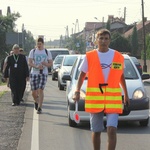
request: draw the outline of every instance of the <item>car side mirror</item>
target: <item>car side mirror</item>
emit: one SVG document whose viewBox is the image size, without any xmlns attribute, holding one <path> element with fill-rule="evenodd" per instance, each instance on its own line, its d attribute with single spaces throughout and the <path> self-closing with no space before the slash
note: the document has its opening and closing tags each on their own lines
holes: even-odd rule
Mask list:
<svg viewBox="0 0 150 150">
<path fill-rule="evenodd" d="M 71 76 L 69 75 L 63 75 L 62 80 L 66 80 L 71 81 Z"/>
<path fill-rule="evenodd" d="M 150 79 L 150 74 L 142 74 L 142 80 Z"/>
</svg>

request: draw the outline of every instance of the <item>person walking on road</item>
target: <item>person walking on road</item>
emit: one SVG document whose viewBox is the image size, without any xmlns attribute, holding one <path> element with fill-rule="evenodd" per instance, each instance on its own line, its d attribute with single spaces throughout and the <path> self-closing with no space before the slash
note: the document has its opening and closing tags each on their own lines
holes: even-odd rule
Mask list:
<svg viewBox="0 0 150 150">
<path fill-rule="evenodd" d="M 23 55 L 20 55 L 19 52 L 19 45 L 15 44 L 12 49 L 13 51 L 13 55 L 8 56 L 7 60 L 7 64 L 4 73 L 4 78 L 8 79 L 9 77 L 9 83 L 11 91 L 12 101 L 13 101 L 12 106 L 19 105 L 21 100 L 22 100 L 23 91 L 24 85 L 29 78 L 29 72 L 28 65 L 26 59 L 27 58 Z"/>
<path fill-rule="evenodd" d="M 34 99 L 35 105 L 35 109 L 36 109 L 38 114 L 40 114 L 42 111 L 42 106 L 44 95 L 44 91 L 43 93 L 46 84 L 48 73 L 48 67 L 51 67 L 52 65 L 52 58 L 51 53 L 47 51 L 44 47 L 44 42 L 43 38 L 38 38 L 37 43 L 37 47 L 36 49 L 32 49 L 29 54 L 29 58 L 28 62 L 30 67 L 32 67 L 30 74 L 30 81 L 32 93 L 32 95 Z"/>
<path fill-rule="evenodd" d="M 80 73 L 77 84 L 76 90 L 74 94 L 73 98 L 75 102 L 79 101 L 80 97 L 80 90 L 85 77 L 88 72 L 88 80 L 86 92 L 85 105 L 85 111 L 90 113 L 90 123 L 92 134 L 93 150 L 100 150 L 101 140 L 101 132 L 104 130 L 103 119 L 104 114 L 106 114 L 107 123 L 106 123 L 108 139 L 108 150 L 115 150 L 117 139 L 116 133 L 117 129 L 118 121 L 118 115 L 123 113 L 122 95 L 120 83 L 124 91 L 124 104 L 127 105 L 129 104 L 129 100 L 125 81 L 123 72 L 124 70 L 124 58 L 121 53 L 113 49 L 109 48 L 111 37 L 110 31 L 106 29 L 101 29 L 103 30 L 98 31 L 96 37 L 96 43 L 98 46 L 98 48 L 91 51 L 87 52 L 85 57 L 82 63 L 79 68 Z"/>
</svg>

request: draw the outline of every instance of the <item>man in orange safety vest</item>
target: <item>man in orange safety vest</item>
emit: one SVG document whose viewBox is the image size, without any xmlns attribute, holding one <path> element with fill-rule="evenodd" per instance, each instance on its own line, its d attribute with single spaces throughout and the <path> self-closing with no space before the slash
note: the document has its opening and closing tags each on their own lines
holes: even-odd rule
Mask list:
<svg viewBox="0 0 150 150">
<path fill-rule="evenodd" d="M 98 46 L 98 48 L 91 51 L 87 52 L 85 57 L 82 63 L 79 68 L 80 73 L 77 84 L 76 90 L 73 97 L 74 101 L 79 101 L 80 97 L 80 90 L 85 77 L 88 72 L 88 80 L 86 92 L 85 105 L 85 111 L 90 113 L 90 123 L 91 127 L 92 135 L 93 146 L 94 150 L 100 150 L 101 133 L 104 128 L 103 123 L 103 119 L 104 113 L 106 114 L 107 124 L 106 124 L 108 136 L 108 150 L 115 150 L 116 144 L 117 139 L 116 134 L 118 122 L 118 117 L 120 113 L 121 115 L 123 111 L 122 102 L 122 95 L 120 83 L 124 91 L 124 104 L 129 104 L 129 100 L 125 81 L 123 71 L 124 73 L 124 58 L 121 53 L 113 49 L 109 48 L 111 37 L 110 31 L 106 29 L 101 29 L 103 30 L 98 31 L 96 37 L 96 43 Z"/>
</svg>

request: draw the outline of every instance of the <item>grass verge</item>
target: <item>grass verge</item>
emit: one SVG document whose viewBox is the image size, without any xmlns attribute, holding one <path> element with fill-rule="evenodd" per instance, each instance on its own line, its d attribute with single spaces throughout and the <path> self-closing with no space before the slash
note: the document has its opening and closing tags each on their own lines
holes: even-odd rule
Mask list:
<svg viewBox="0 0 150 150">
<path fill-rule="evenodd" d="M 4 94 L 8 91 L 0 91 L 0 99 Z"/>
</svg>

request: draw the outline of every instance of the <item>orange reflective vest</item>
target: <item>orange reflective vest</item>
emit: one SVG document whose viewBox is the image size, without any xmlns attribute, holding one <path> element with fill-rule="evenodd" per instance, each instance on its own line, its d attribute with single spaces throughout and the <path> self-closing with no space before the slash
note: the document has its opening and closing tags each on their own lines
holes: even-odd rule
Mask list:
<svg viewBox="0 0 150 150">
<path fill-rule="evenodd" d="M 121 114 L 122 112 L 122 92 L 121 88 L 119 84 L 122 73 L 123 75 L 124 61 L 124 57 L 117 51 L 114 52 L 114 57 L 111 66 L 107 81 L 106 83 L 105 83 L 101 65 L 100 66 L 100 61 L 96 50 L 92 50 L 92 51 L 86 53 L 88 65 L 88 80 L 86 92 L 85 105 L 85 111 L 88 112 L 93 113 L 97 113 L 103 111 L 106 113 L 116 113 Z"/>
</svg>

